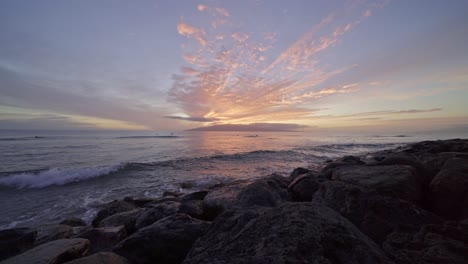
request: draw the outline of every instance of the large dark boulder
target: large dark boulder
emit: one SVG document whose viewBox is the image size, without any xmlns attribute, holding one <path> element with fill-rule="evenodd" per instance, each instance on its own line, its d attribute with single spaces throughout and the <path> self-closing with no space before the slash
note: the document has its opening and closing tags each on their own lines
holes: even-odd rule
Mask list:
<svg viewBox="0 0 468 264">
<path fill-rule="evenodd" d="M 312 201 L 318 203 L 325 205 L 335 210 L 353 223 L 364 233 L 370 237 L 376 242 L 381 243 L 386 237 L 390 233 L 403 226 L 419 226 L 423 224 L 437 223 L 442 220 L 435 215 L 406 201 L 396 198 L 386 196 L 382 196 L 375 192 L 362 187 L 341 182 L 332 181 L 322 182 L 319 190 L 315 193 Z"/>
<path fill-rule="evenodd" d="M 441 263 L 462 264 L 466 264 L 468 259 L 468 222 L 446 222 L 439 224 L 425 225 L 415 230 L 402 230 L 391 234 L 383 244 L 383 248 L 396 263 L 409 264 L 437 264 Z"/>
<path fill-rule="evenodd" d="M 468 207 L 466 203 L 468 199 L 468 159 L 462 158 L 453 158 L 446 161 L 440 172 L 434 177 L 430 184 L 430 198 L 432 202 L 432 208 L 434 212 L 449 219 L 462 219 L 468 217 Z"/>
<path fill-rule="evenodd" d="M 184 202 L 180 205 L 178 213 L 190 215 L 192 217 L 199 219 L 206 220 L 207 218 L 204 212 L 203 201 L 199 200 L 191 200 Z"/>
<path fill-rule="evenodd" d="M 125 239 L 127 236 L 124 226 L 120 226 L 118 227 L 113 227 L 93 228 L 77 236 L 79 238 L 84 238 L 89 240 L 90 244 L 89 253 L 91 254 L 99 252 L 111 251 L 113 247 L 121 241 Z"/>
<path fill-rule="evenodd" d="M 99 227 L 111 227 L 124 226 L 127 234 L 131 234 L 135 232 L 136 231 L 135 224 L 139 216 L 143 213 L 143 209 L 136 209 L 134 210 L 115 214 L 104 219 L 99 223 Z"/>
<path fill-rule="evenodd" d="M 176 214 L 165 218 L 155 223 L 140 230 L 129 237 L 116 246 L 113 251 L 118 254 L 128 259 L 134 263 L 144 264 L 161 263 L 181 263 L 190 249 L 195 240 L 206 232 L 210 225 L 209 222 L 202 221 L 183 214 Z"/>
<path fill-rule="evenodd" d="M 73 227 L 67 225 L 59 224 L 60 225 L 52 224 L 46 224 L 48 225 L 43 225 L 36 227 L 37 232 L 36 245 L 38 245 L 55 240 L 60 239 L 64 239 L 72 237 L 74 235 L 74 231 Z"/>
<path fill-rule="evenodd" d="M 82 219 L 74 217 L 70 218 L 68 218 L 59 223 L 59 224 L 63 225 L 67 225 L 73 227 L 86 226 L 86 224 Z"/>
<path fill-rule="evenodd" d="M 202 200 L 205 198 L 209 191 L 205 190 L 201 191 L 199 191 L 187 194 L 181 197 L 180 198 L 180 202 L 184 202 L 196 200 Z"/>
<path fill-rule="evenodd" d="M 389 263 L 384 254 L 376 244 L 363 234 L 352 224 L 330 208 L 314 203 L 285 203 L 275 207 L 254 207 L 228 211 L 220 215 L 206 234 L 196 241 L 184 262 L 187 263 L 304 263 Z"/>
<path fill-rule="evenodd" d="M 89 241 L 85 239 L 59 239 L 41 245 L 33 248 L 21 254 L 0 262 L 3 264 L 59 264 L 79 258 L 85 255 L 88 249 L 89 245 Z"/>
<path fill-rule="evenodd" d="M 138 208 L 134 205 L 135 204 L 126 201 L 122 201 L 116 200 L 114 201 L 109 203 L 105 205 L 104 206 L 97 214 L 93 220 L 92 223 L 93 226 L 97 227 L 102 220 L 112 215 L 119 213 L 133 210 Z"/>
<path fill-rule="evenodd" d="M 350 166 L 341 166 L 336 168 L 331 171 L 331 179 L 335 181 L 339 181 L 367 188 L 375 191 L 382 195 L 396 197 L 419 205 L 423 199 L 423 180 L 419 177 L 414 168 L 404 165 L 372 166 L 352 165 Z"/>
<path fill-rule="evenodd" d="M 99 252 L 101 253 L 96 253 L 89 256 L 77 259 L 64 263 L 65 264 L 130 264 L 130 262 L 124 258 L 114 253 L 110 252 Z"/>
<path fill-rule="evenodd" d="M 207 216 L 209 219 L 213 219 L 222 212 L 226 210 L 230 209 L 236 206 L 238 194 L 242 191 L 243 188 L 249 184 L 248 182 L 240 182 L 238 183 L 230 184 L 210 191 L 203 200 L 203 206 Z"/>
<path fill-rule="evenodd" d="M 319 189 L 320 185 L 319 180 L 314 172 L 310 172 L 308 173 L 299 175 L 289 184 L 288 188 L 292 201 L 303 202 L 308 202 L 312 201 L 313 194 Z"/>
<path fill-rule="evenodd" d="M 36 239 L 37 233 L 36 229 L 26 228 L 14 228 L 12 229 L 0 230 L 0 261 L 2 260 L 21 253 L 33 247 Z"/>
<path fill-rule="evenodd" d="M 152 208 L 147 209 L 140 214 L 137 219 L 135 223 L 135 227 L 137 230 L 145 227 L 154 223 L 159 220 L 168 216 L 176 213 L 179 211 L 180 203 L 172 201 L 166 201 L 168 202 L 163 202 L 153 205 Z"/>
</svg>

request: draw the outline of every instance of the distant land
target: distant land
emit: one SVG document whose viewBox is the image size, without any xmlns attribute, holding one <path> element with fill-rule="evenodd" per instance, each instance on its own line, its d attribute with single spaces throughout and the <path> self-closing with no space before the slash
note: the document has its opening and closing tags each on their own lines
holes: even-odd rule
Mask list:
<svg viewBox="0 0 468 264">
<path fill-rule="evenodd" d="M 201 127 L 187 130 L 188 131 L 241 131 L 239 132 L 245 131 L 268 132 L 266 131 L 275 132 L 288 132 L 295 131 L 306 128 L 309 128 L 309 126 L 294 124 L 270 123 L 254 123 L 250 124 L 232 124 L 214 125 L 205 127 Z"/>
</svg>

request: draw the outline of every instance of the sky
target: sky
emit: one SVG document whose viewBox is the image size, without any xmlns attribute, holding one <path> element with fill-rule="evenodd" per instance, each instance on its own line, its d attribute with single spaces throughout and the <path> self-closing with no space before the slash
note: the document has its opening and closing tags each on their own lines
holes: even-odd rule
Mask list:
<svg viewBox="0 0 468 264">
<path fill-rule="evenodd" d="M 389 0 L 373 1 L 356 0 L 344 1 L 277 0 L 201 1 L 153 1 L 95 0 L 66 1 L 2 0 L 0 4 L 0 129 L 67 129 L 180 130 L 217 125 L 264 125 L 305 129 L 372 130 L 376 129 L 406 131 L 467 128 L 468 122 L 468 1 Z"/>
</svg>

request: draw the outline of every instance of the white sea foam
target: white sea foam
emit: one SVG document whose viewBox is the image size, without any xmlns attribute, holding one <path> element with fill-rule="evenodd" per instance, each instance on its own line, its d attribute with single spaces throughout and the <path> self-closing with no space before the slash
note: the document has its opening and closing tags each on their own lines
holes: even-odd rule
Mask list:
<svg viewBox="0 0 468 264">
<path fill-rule="evenodd" d="M 27 188 L 41 188 L 53 185 L 64 185 L 70 183 L 77 182 L 109 174 L 109 173 L 114 172 L 120 169 L 125 165 L 119 163 L 118 165 L 94 167 L 82 168 L 54 168 L 36 173 L 22 173 L 5 176 L 0 178 L 0 185 L 11 187 L 15 187 L 20 189 Z"/>
</svg>

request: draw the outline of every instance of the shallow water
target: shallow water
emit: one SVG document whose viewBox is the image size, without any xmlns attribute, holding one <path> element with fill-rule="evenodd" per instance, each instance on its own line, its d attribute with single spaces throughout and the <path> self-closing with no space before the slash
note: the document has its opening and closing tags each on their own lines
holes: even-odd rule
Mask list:
<svg viewBox="0 0 468 264">
<path fill-rule="evenodd" d="M 351 136 L 347 135 L 324 136 L 303 132 L 172 132 L 107 132 L 73 131 L 0 131 L 0 197 L 2 213 L 0 217 L 0 229 L 18 226 L 31 226 L 43 223 L 56 222 L 68 216 L 80 217 L 89 221 L 96 212 L 98 204 L 127 196 L 138 196 L 159 197 L 166 191 L 191 192 L 214 184 L 231 181 L 242 178 L 252 178 L 264 176 L 274 172 L 287 174 L 297 167 L 314 167 L 328 159 L 351 154 L 361 154 L 395 147 L 411 142 L 433 139 L 446 139 L 454 135 L 429 135 L 415 134 L 403 137 L 388 135 Z M 190 189 L 181 189 L 181 183 L 188 183 L 182 186 L 191 186 Z"/>
</svg>

